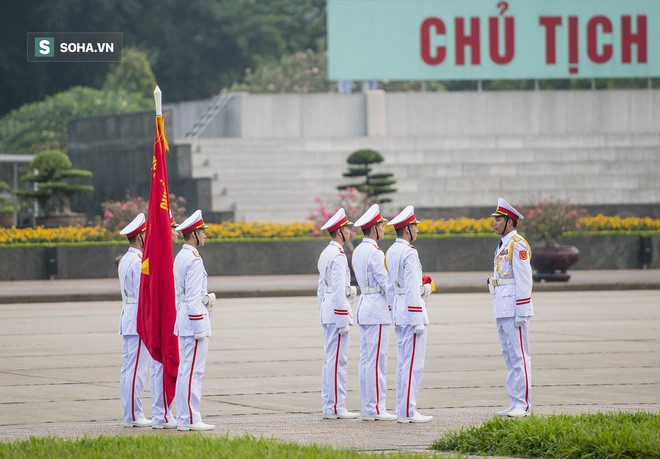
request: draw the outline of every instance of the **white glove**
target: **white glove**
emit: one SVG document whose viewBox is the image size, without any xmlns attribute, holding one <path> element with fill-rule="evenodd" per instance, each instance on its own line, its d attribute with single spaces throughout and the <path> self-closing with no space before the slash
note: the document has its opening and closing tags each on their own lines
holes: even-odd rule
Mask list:
<svg viewBox="0 0 660 459">
<path fill-rule="evenodd" d="M 209 293 L 204 296 L 202 300 L 202 303 L 206 305 L 208 311 L 210 314 L 213 310 L 213 306 L 215 302 L 216 297 L 215 293 Z"/>
<path fill-rule="evenodd" d="M 206 336 L 206 332 L 199 332 L 201 333 L 197 333 L 194 335 L 195 339 L 199 341 L 204 339 L 207 335 Z"/>
<path fill-rule="evenodd" d="M 348 286 L 346 290 L 346 295 L 348 298 L 350 302 L 353 302 L 354 301 L 357 294 L 357 288 L 354 286 Z"/>
<path fill-rule="evenodd" d="M 527 322 L 528 317 L 524 316 L 516 316 L 515 319 L 515 323 L 518 328 L 519 328 L 526 324 Z"/>
<path fill-rule="evenodd" d="M 205 295 L 202 300 L 203 304 L 207 305 L 212 305 L 215 303 L 216 297 L 215 293 L 209 293 Z"/>
<path fill-rule="evenodd" d="M 428 300 L 429 296 L 431 293 L 431 286 L 428 284 L 422 284 L 420 288 L 420 293 L 425 302 Z"/>
<path fill-rule="evenodd" d="M 425 326 L 422 324 L 415 326 L 414 330 L 414 334 L 417 335 L 422 335 L 425 331 Z"/>
<path fill-rule="evenodd" d="M 338 331 L 339 335 L 341 335 L 343 336 L 349 333 L 350 330 L 350 326 L 346 326 L 346 327 L 339 328 Z"/>
</svg>

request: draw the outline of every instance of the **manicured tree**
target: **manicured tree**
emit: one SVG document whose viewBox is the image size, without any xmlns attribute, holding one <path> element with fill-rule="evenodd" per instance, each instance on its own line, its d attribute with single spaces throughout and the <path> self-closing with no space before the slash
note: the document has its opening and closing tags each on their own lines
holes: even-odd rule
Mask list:
<svg viewBox="0 0 660 459">
<path fill-rule="evenodd" d="M 86 170 L 72 169 L 72 163 L 64 152 L 57 150 L 46 150 L 36 154 L 29 167 L 34 172 L 21 177 L 22 181 L 36 185 L 33 190 L 17 190 L 13 192 L 17 195 L 37 199 L 41 210 L 45 216 L 58 215 L 71 215 L 70 200 L 71 196 L 78 193 L 84 193 L 93 191 L 93 187 L 89 185 L 71 184 L 65 180 L 72 178 L 88 178 L 92 176 L 92 172 Z"/>
<path fill-rule="evenodd" d="M 349 166 L 348 171 L 343 174 L 344 177 L 359 179 L 359 181 L 338 186 L 337 190 L 344 190 L 350 187 L 355 187 L 364 195 L 365 203 L 385 203 L 392 201 L 383 195 L 396 192 L 396 188 L 391 187 L 396 183 L 392 173 L 381 173 L 373 174 L 371 165 L 380 163 L 384 161 L 384 157 L 378 151 L 367 149 L 362 149 L 354 152 L 346 159 Z"/>
</svg>

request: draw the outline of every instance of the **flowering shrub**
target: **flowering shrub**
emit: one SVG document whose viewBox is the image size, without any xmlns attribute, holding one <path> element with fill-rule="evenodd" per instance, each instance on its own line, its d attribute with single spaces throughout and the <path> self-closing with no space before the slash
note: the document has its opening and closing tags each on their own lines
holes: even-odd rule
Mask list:
<svg viewBox="0 0 660 459">
<path fill-rule="evenodd" d="M 141 212 L 148 214 L 148 201 L 139 196 L 134 198 L 127 197 L 126 201 L 106 201 L 101 204 L 103 211 L 103 220 L 101 224 L 106 229 L 111 232 L 118 232 L 135 218 Z M 186 212 L 186 200 L 182 197 L 178 197 L 174 194 L 170 194 L 170 209 L 176 222 L 180 223 L 187 217 Z"/>
<path fill-rule="evenodd" d="M 339 191 L 337 197 L 328 199 L 324 202 L 320 197 L 315 198 L 317 208 L 306 218 L 313 223 L 314 229 L 314 235 L 321 235 L 320 229 L 327 220 L 334 215 L 337 210 L 342 207 L 345 209 L 348 220 L 354 222 L 376 201 L 369 197 L 364 198 L 362 193 L 355 187 L 349 187 L 344 190 Z"/>
<path fill-rule="evenodd" d="M 579 223 L 582 231 L 588 231 L 592 232 L 601 231 L 622 231 L 626 232 L 635 231 L 660 231 L 660 219 L 655 219 L 648 217 L 627 217 L 625 218 L 613 216 L 600 215 L 581 218 Z"/>
<path fill-rule="evenodd" d="M 472 218 L 461 217 L 454 219 L 428 220 L 421 220 L 418 226 L 420 235 L 431 234 L 468 234 L 489 233 L 493 232 L 493 223 L 491 218 L 474 219 Z"/>
<path fill-rule="evenodd" d="M 220 224 L 209 224 L 206 233 L 209 240 L 216 239 L 264 238 L 287 238 L 308 237 L 314 232 L 314 224 L 306 222 L 284 223 L 248 222 L 227 222 Z"/>
<path fill-rule="evenodd" d="M 586 216 L 586 211 L 570 204 L 564 201 L 556 201 L 546 200 L 541 202 L 533 208 L 523 209 L 523 214 L 525 218 L 522 222 L 521 230 L 526 236 L 530 240 L 544 243 L 545 246 L 557 246 L 559 237 L 564 233 L 570 231 L 576 231 L 580 229 L 580 222 L 582 218 Z"/>
</svg>

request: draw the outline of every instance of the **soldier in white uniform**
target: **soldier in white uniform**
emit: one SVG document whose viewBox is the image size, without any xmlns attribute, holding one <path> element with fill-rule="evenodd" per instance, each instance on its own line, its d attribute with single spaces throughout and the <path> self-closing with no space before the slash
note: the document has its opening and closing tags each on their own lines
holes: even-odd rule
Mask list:
<svg viewBox="0 0 660 459">
<path fill-rule="evenodd" d="M 415 216 L 413 206 L 408 206 L 387 224 L 395 227 L 397 238 L 387 252 L 386 261 L 388 272 L 388 298 L 392 298 L 393 315 L 397 340 L 396 409 L 397 421 L 401 423 L 421 423 L 430 421 L 433 417 L 423 415 L 416 410 L 418 393 L 423 373 L 427 336 L 426 329 L 429 322 L 426 307 L 426 302 L 431 292 L 431 286 L 422 282 L 422 268 L 417 250 L 411 243 L 416 240 L 418 221 Z"/>
<path fill-rule="evenodd" d="M 533 304 L 531 298 L 532 286 L 531 251 L 527 241 L 517 233 L 517 222 L 524 217 L 504 199 L 499 198 L 496 211 L 491 215 L 495 217 L 493 230 L 502 237 L 494 256 L 494 276 L 488 280 L 489 290 L 493 295 L 493 313 L 495 318 L 503 356 L 508 370 L 506 386 L 510 399 L 510 404 L 508 408 L 496 414 L 500 416 L 519 417 L 529 416 L 531 409 L 531 355 L 529 351 L 528 338 L 529 324 L 533 315 Z"/>
<path fill-rule="evenodd" d="M 183 234 L 185 244 L 175 258 L 174 271 L 177 315 L 174 332 L 179 338 L 179 356 L 180 360 L 177 379 L 175 399 L 177 410 L 177 430 L 186 431 L 193 430 L 198 431 L 215 429 L 214 425 L 204 423 L 200 414 L 202 379 L 205 368 L 211 328 L 209 311 L 204 298 L 208 298 L 207 285 L 207 276 L 202 259 L 197 249 L 205 244 L 205 226 L 201 211 L 197 210 L 175 229 Z"/>
<path fill-rule="evenodd" d="M 342 247 L 350 237 L 350 232 L 347 226 L 349 222 L 342 207 L 320 228 L 329 232 L 331 241 L 321 254 L 318 261 L 319 279 L 317 293 L 324 339 L 324 362 L 322 370 L 322 414 L 324 419 L 354 419 L 359 415 L 346 409 L 346 376 L 350 328 L 353 324 L 353 320 L 350 305 L 356 294 L 356 288 L 350 285 L 350 274 L 347 259 Z"/>
<path fill-rule="evenodd" d="M 123 344 L 122 357 L 122 366 L 120 376 L 120 392 L 123 409 L 124 427 L 148 427 L 153 423 L 144 416 L 141 397 L 145 386 L 151 356 L 137 333 L 137 312 L 142 260 L 142 249 L 144 245 L 144 233 L 147 225 L 145 215 L 141 212 L 134 220 L 121 230 L 120 234 L 125 235 L 129 242 L 130 246 L 127 252 L 120 260 L 118 266 L 118 273 L 122 298 L 122 307 L 119 333 L 122 337 Z"/>
<path fill-rule="evenodd" d="M 384 238 L 384 219 L 380 213 L 378 204 L 373 204 L 356 222 L 354 226 L 360 227 L 364 235 L 362 242 L 355 249 L 352 256 L 353 269 L 361 292 L 355 317 L 360 329 L 360 351 L 359 380 L 361 403 L 361 416 L 363 420 L 396 420 L 397 416 L 386 412 L 386 374 L 390 324 L 392 323 L 390 303 L 386 297 L 387 283 L 387 271 L 385 265 L 385 257 L 377 242 Z"/>
</svg>

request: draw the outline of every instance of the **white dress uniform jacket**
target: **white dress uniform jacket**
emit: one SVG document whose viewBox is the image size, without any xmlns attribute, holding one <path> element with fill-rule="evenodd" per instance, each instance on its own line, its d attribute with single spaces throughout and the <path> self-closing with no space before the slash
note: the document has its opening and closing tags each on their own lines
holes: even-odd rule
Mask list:
<svg viewBox="0 0 660 459">
<path fill-rule="evenodd" d="M 404 239 L 397 238 L 395 242 L 388 250 L 386 259 L 388 272 L 388 298 L 392 298 L 392 305 L 395 325 L 425 325 L 429 323 L 426 306 L 421 294 L 422 282 L 422 268 L 417 249 Z"/>
<path fill-rule="evenodd" d="M 374 240 L 369 238 L 364 238 L 354 251 L 352 257 L 352 262 L 356 278 L 360 288 L 361 292 L 356 313 L 356 321 L 360 325 L 391 324 L 391 306 L 386 296 L 387 286 L 387 271 L 385 265 L 385 255 Z"/>
<path fill-rule="evenodd" d="M 530 260 L 532 255 L 528 242 L 514 230 L 503 237 L 499 246 L 495 251 L 494 260 L 494 277 L 498 284 L 495 288 L 493 315 L 495 319 L 510 317 L 533 317 L 533 303 L 531 297 L 533 280 Z"/>
<path fill-rule="evenodd" d="M 350 273 L 346 256 L 341 245 L 335 241 L 331 241 L 321 254 L 318 262 L 319 278 L 317 290 L 317 297 L 320 309 L 320 324 L 334 324 L 338 329 L 354 324 L 347 292 L 350 290 Z"/>
<path fill-rule="evenodd" d="M 118 273 L 120 284 L 122 300 L 122 310 L 120 318 L 120 322 L 119 335 L 137 335 L 137 310 L 141 271 L 142 255 L 142 251 L 134 247 L 130 247 L 125 255 L 121 258 L 118 268 Z"/>
<path fill-rule="evenodd" d="M 202 332 L 207 336 L 211 336 L 211 324 L 207 307 L 203 303 L 203 298 L 207 293 L 207 276 L 201 256 L 195 247 L 185 243 L 175 259 L 174 266 L 174 272 L 177 315 L 175 325 L 174 334 L 178 336 L 193 336 Z"/>
</svg>

